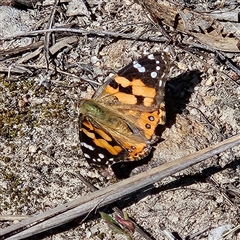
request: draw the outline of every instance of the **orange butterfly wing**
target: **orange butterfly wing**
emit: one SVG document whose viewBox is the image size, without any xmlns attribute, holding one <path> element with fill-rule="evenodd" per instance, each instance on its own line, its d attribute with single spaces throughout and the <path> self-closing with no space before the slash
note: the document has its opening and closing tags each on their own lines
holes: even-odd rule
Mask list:
<svg viewBox="0 0 240 240">
<path fill-rule="evenodd" d="M 158 124 L 165 124 L 164 93 L 165 82 L 169 71 L 169 58 L 167 54 L 163 53 L 155 53 L 133 62 L 124 68 L 120 70 L 114 78 L 109 80 L 97 91 L 92 100 L 83 100 L 80 109 L 80 139 L 84 155 L 89 162 L 98 165 L 106 165 L 119 161 L 127 161 L 138 160 L 148 155 L 151 150 L 151 144 L 156 141 L 155 130 Z"/>
</svg>

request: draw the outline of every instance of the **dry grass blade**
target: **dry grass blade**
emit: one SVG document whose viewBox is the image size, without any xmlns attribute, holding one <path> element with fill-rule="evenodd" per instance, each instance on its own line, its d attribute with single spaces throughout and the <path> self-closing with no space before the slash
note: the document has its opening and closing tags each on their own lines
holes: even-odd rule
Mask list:
<svg viewBox="0 0 240 240">
<path fill-rule="evenodd" d="M 48 230 L 66 223 L 89 212 L 97 206 L 100 207 L 107 205 L 136 191 L 154 183 L 164 178 L 189 167 L 226 150 L 240 144 L 240 135 L 236 135 L 213 146 L 208 147 L 188 156 L 178 159 L 129 178 L 105 188 L 97 191 L 87 196 L 62 205 L 43 213 L 34 216 L 19 223 L 1 230 L 0 235 L 1 239 L 22 239 L 42 232 Z"/>
</svg>

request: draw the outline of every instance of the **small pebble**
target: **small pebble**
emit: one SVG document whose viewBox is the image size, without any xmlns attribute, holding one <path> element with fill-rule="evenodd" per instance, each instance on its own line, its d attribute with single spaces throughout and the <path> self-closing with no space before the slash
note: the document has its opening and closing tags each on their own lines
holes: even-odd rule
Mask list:
<svg viewBox="0 0 240 240">
<path fill-rule="evenodd" d="M 38 148 L 34 145 L 30 145 L 29 148 L 29 152 L 34 153 L 36 153 L 37 149 Z"/>
<path fill-rule="evenodd" d="M 215 78 L 216 77 L 213 76 L 209 77 L 205 84 L 207 86 L 212 86 L 215 80 Z"/>
</svg>

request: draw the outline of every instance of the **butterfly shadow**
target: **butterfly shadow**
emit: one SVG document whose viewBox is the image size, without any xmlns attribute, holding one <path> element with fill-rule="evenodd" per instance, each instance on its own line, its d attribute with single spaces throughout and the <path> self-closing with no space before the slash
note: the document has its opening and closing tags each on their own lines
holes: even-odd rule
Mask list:
<svg viewBox="0 0 240 240">
<path fill-rule="evenodd" d="M 186 106 L 189 102 L 191 95 L 194 91 L 194 87 L 201 81 L 200 77 L 202 73 L 197 70 L 193 71 L 189 71 L 167 81 L 165 89 L 165 97 L 166 119 L 166 125 L 159 125 L 156 130 L 156 136 L 160 136 L 157 142 L 158 143 L 165 140 L 161 138 L 162 133 L 164 132 L 166 128 L 170 128 L 176 121 L 176 116 L 183 113 L 187 114 Z M 115 175 L 118 179 L 128 178 L 134 168 L 141 166 L 148 163 L 152 158 L 153 154 L 152 152 L 146 157 L 138 161 L 128 162 L 120 162 L 116 163 L 111 166 L 113 171 Z"/>
</svg>

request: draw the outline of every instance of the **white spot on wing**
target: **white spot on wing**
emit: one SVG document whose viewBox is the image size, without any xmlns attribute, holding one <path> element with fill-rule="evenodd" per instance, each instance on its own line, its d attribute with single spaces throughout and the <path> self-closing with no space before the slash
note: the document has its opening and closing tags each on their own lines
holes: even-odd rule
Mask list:
<svg viewBox="0 0 240 240">
<path fill-rule="evenodd" d="M 156 66 L 156 70 L 160 71 L 159 70 L 161 69 L 160 66 Z"/>
<path fill-rule="evenodd" d="M 83 142 L 81 145 L 86 148 L 92 151 L 95 149 L 93 146 L 86 144 L 88 143 Z"/>
<path fill-rule="evenodd" d="M 102 159 L 105 157 L 104 154 L 100 153 L 97 155 Z"/>
<path fill-rule="evenodd" d="M 137 71 L 141 72 L 145 72 L 146 71 L 145 67 L 142 67 L 137 69 L 139 70 Z"/>
<path fill-rule="evenodd" d="M 148 59 L 152 60 L 156 59 L 155 58 L 153 54 L 149 54 L 151 55 L 148 55 Z"/>
<path fill-rule="evenodd" d="M 154 121 L 154 117 L 152 116 L 150 116 L 149 119 L 150 121 Z"/>
<path fill-rule="evenodd" d="M 159 82 L 159 87 L 161 87 L 163 82 L 162 81 L 161 79 Z"/>
<path fill-rule="evenodd" d="M 134 68 L 141 68 L 143 66 L 141 65 L 137 62 L 133 64 Z"/>
<path fill-rule="evenodd" d="M 88 154 L 84 153 L 84 157 L 90 159 L 91 158 Z"/>
<path fill-rule="evenodd" d="M 156 78 L 157 77 L 157 73 L 155 72 L 151 72 L 151 76 L 152 78 Z"/>
<path fill-rule="evenodd" d="M 140 72 L 145 72 L 146 71 L 145 67 L 144 67 L 136 61 L 133 62 L 133 67 L 135 68 Z"/>
</svg>

